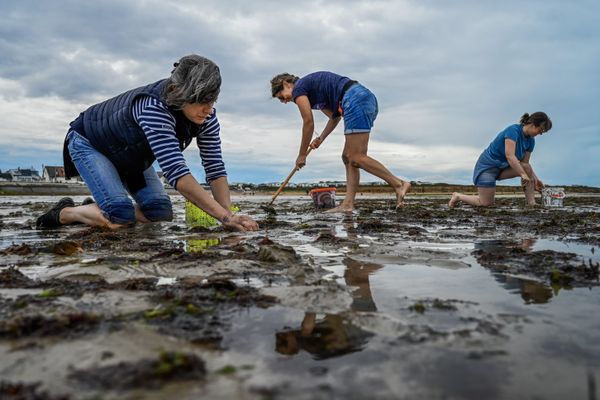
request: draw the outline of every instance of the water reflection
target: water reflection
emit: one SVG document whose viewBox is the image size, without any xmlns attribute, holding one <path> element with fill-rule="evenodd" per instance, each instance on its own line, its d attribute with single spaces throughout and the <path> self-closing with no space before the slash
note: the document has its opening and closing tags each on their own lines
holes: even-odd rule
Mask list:
<svg viewBox="0 0 600 400">
<path fill-rule="evenodd" d="M 511 293 L 519 294 L 526 304 L 541 304 L 549 302 L 552 297 L 558 294 L 560 287 L 550 287 L 542 282 L 502 273 L 495 273 L 494 278 L 507 290 Z M 497 240 L 492 240 L 475 243 L 474 247 L 477 260 L 480 264 L 485 265 L 490 262 L 490 259 L 503 260 L 513 250 L 522 251 L 528 253 L 532 252 L 536 245 L 537 239 L 533 238 L 527 238 L 519 241 Z M 483 250 L 478 252 L 477 250 Z"/>
<path fill-rule="evenodd" d="M 540 282 L 524 279 L 508 275 L 498 274 L 493 275 L 498 282 L 507 290 L 512 293 L 520 294 L 526 304 L 540 304 L 547 303 L 553 296 L 553 289 Z"/>
<path fill-rule="evenodd" d="M 239 235 L 217 236 L 212 235 L 208 236 L 205 236 L 193 238 L 189 238 L 185 240 L 185 251 L 193 253 L 205 251 L 209 248 L 214 247 L 220 245 L 228 247 L 232 247 L 237 245 L 244 241 L 246 237 Z"/>
<path fill-rule="evenodd" d="M 326 314 L 320 320 L 314 312 L 306 312 L 298 329 L 285 329 L 276 333 L 276 342 L 275 349 L 278 353 L 286 355 L 296 355 L 301 350 L 308 352 L 316 359 L 324 359 L 338 356 L 362 350 L 373 334 L 363 330 L 352 324 L 351 314 Z M 347 286 L 353 288 L 352 293 L 353 301 L 350 307 L 352 311 L 363 312 L 373 312 L 377 310 L 370 288 L 369 275 L 382 268 L 380 264 L 359 261 L 351 258 L 346 258 L 343 262 L 346 267 L 344 274 L 344 279 Z"/>
<path fill-rule="evenodd" d="M 351 308 L 354 311 L 376 311 L 377 308 L 372 296 L 369 279 L 369 275 L 384 267 L 380 264 L 359 261 L 351 258 L 346 258 L 343 262 L 346 267 L 344 274 L 344 279 L 347 286 L 357 288 L 352 291 L 353 301 Z"/>
<path fill-rule="evenodd" d="M 221 238 L 217 236 L 218 237 L 210 237 L 190 239 L 185 239 L 185 251 L 188 252 L 193 253 L 205 251 L 207 249 L 219 245 L 221 242 Z"/>
<path fill-rule="evenodd" d="M 335 314 L 326 314 L 322 319 L 317 319 L 317 313 L 306 313 L 299 329 L 292 330 L 286 329 L 276 333 L 276 345 L 275 349 L 279 354 L 292 355 L 298 354 L 301 349 L 311 354 L 313 358 L 319 360 L 339 356 L 350 353 L 360 351 L 364 348 L 369 339 L 373 334 L 365 331 L 353 325 L 346 316 Z"/>
<path fill-rule="evenodd" d="M 342 221 L 342 225 L 345 231 L 348 238 L 348 239 L 355 240 L 358 238 L 357 230 L 356 225 L 357 227 L 356 219 L 354 215 L 344 215 L 344 217 Z"/>
</svg>

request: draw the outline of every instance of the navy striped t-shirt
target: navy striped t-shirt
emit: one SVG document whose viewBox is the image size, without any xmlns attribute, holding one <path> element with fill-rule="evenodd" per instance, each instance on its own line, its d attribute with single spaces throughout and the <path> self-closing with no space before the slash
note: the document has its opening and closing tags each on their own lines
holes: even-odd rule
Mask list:
<svg viewBox="0 0 600 400">
<path fill-rule="evenodd" d="M 182 152 L 192 140 L 190 136 L 188 143 L 180 143 L 175 132 L 175 119 L 168 109 L 165 103 L 160 100 L 150 96 L 141 96 L 134 101 L 132 108 L 134 118 L 145 134 L 158 163 L 170 185 L 176 187 L 178 179 L 190 173 Z M 224 163 L 222 159 L 220 135 L 220 127 L 215 108 L 212 113 L 198 128 L 196 139 L 205 173 L 207 183 L 222 176 L 227 176 Z"/>
</svg>

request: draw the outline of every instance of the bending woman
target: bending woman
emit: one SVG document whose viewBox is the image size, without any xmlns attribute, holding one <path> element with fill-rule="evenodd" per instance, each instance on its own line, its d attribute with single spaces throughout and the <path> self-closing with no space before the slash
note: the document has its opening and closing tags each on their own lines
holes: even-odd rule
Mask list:
<svg viewBox="0 0 600 400">
<path fill-rule="evenodd" d="M 342 159 L 346 169 L 347 186 L 345 197 L 341 205 L 327 212 L 349 212 L 354 210 L 354 201 L 360 178 L 359 167 L 385 181 L 395 189 L 397 207 L 403 206 L 403 200 L 410 187 L 410 183 L 402 180 L 392 174 L 383 164 L 367 155 L 370 132 L 378 113 L 377 99 L 366 87 L 346 77 L 325 71 L 312 73 L 302 78 L 286 73 L 279 74 L 271 80 L 272 97 L 279 99 L 284 104 L 293 101 L 298 107 L 303 120 L 302 137 L 298 156 L 296 160 L 296 168 L 302 168 L 306 163 L 306 157 L 309 146 L 315 150 L 336 127 L 343 116 L 344 122 L 345 145 L 342 154 Z M 314 123 L 312 109 L 321 110 L 329 119 L 320 136 L 311 141 L 314 130 Z"/>
<path fill-rule="evenodd" d="M 173 217 L 172 204 L 152 165 L 157 160 L 167 180 L 179 193 L 222 223 L 226 228 L 243 231 L 259 229 L 257 224 L 250 217 L 232 214 L 230 210 L 230 195 L 226 171 L 221 155 L 220 127 L 214 105 L 220 91 L 221 78 L 218 66 L 206 58 L 196 55 L 188 55 L 176 62 L 170 77 L 126 92 L 89 108 L 83 112 L 71 124 L 65 140 L 63 153 L 66 177 L 81 175 L 96 201 L 76 207 L 70 198 L 61 199 L 52 209 L 36 220 L 38 229 L 78 223 L 115 229 L 138 222 L 170 221 Z M 190 173 L 182 152 L 194 140 L 196 140 L 213 198 L 208 194 Z M 129 196 L 135 200 L 135 206 Z"/>
<path fill-rule="evenodd" d="M 535 137 L 543 134 L 552 128 L 552 122 L 544 112 L 536 112 L 530 115 L 526 112 L 521 118 L 519 124 L 511 125 L 499 133 L 489 146 L 480 156 L 474 169 L 473 180 L 478 189 L 478 195 L 466 195 L 454 192 L 448 206 L 453 207 L 460 201 L 476 206 L 490 206 L 494 204 L 496 185 L 496 181 L 520 177 L 525 193 L 527 204 L 535 205 L 535 190 L 541 190 L 544 186 L 542 181 L 536 175 L 530 163 L 531 154 L 535 145 Z"/>
</svg>

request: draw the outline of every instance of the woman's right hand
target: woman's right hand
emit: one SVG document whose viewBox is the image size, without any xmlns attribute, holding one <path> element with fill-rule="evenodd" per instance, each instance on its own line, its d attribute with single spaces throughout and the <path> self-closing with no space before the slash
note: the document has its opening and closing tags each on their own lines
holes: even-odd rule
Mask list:
<svg viewBox="0 0 600 400">
<path fill-rule="evenodd" d="M 243 232 L 248 231 L 257 231 L 259 228 L 258 224 L 251 218 L 249 216 L 241 215 L 236 214 L 222 218 L 221 222 L 224 228 L 230 230 L 234 230 Z"/>
<path fill-rule="evenodd" d="M 531 180 L 529 176 L 525 173 L 524 173 L 522 174 L 521 175 L 521 185 L 524 186 L 525 186 L 529 184 Z"/>
<path fill-rule="evenodd" d="M 535 190 L 540 191 L 546 186 L 544 184 L 541 180 L 537 179 L 535 181 L 534 187 L 535 185 Z"/>
<path fill-rule="evenodd" d="M 305 166 L 306 164 L 306 155 L 299 155 L 296 160 L 296 169 L 298 170 Z"/>
</svg>

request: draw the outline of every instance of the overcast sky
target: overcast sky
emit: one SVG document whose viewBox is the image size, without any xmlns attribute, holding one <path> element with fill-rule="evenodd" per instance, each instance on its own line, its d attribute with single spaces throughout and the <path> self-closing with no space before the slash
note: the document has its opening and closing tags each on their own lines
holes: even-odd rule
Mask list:
<svg viewBox="0 0 600 400">
<path fill-rule="evenodd" d="M 52 1 L 4 0 L 0 3 L 0 169 L 62 164 L 62 144 L 69 122 L 88 106 L 129 89 L 167 77 L 176 59 L 193 52 L 214 60 L 220 67 L 224 81 L 216 108 L 219 114 L 224 157 L 231 182 L 280 182 L 293 167 L 301 136 L 301 120 L 295 104 L 283 105 L 270 97 L 269 79 L 277 73 L 288 72 L 301 76 L 317 70 L 329 70 L 356 79 L 376 93 L 381 110 L 371 134 L 369 153 L 401 177 L 422 181 L 470 183 L 475 159 L 499 131 L 516 122 L 524 112 L 546 111 L 554 122 L 552 132 L 537 139 L 531 163 L 541 179 L 550 184 L 580 184 L 600 186 L 600 4 L 597 0 L 489 1 L 482 0 L 446 1 L 208 1 L 204 0 Z M 346 178 L 340 156 L 343 145 L 342 123 L 319 149 L 309 156 L 307 166 L 294 177 L 296 182 Z M 197 149 L 192 147 L 184 153 L 196 177 L 204 179 Z M 325 117 L 315 113 L 318 133 L 325 126 Z M 363 171 L 363 181 L 378 180 Z"/>
</svg>

